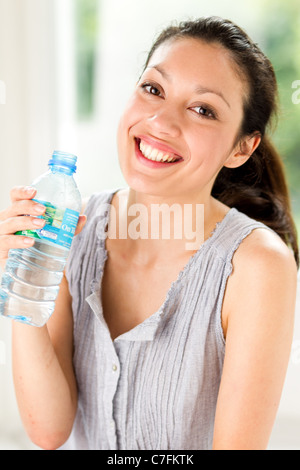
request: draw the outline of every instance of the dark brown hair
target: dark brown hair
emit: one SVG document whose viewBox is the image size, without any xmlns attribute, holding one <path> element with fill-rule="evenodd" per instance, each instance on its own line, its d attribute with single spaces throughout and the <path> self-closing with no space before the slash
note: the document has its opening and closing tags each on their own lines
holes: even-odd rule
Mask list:
<svg viewBox="0 0 300 470">
<path fill-rule="evenodd" d="M 244 114 L 237 142 L 243 137 L 258 133 L 261 137 L 261 143 L 249 159 L 240 167 L 233 169 L 223 167 L 216 178 L 211 194 L 229 207 L 234 207 L 251 217 L 262 222 L 274 230 L 293 250 L 296 261 L 299 268 L 299 255 L 296 230 L 291 211 L 290 199 L 282 160 L 266 134 L 266 130 L 276 116 L 278 95 L 276 78 L 271 62 L 259 48 L 240 27 L 228 20 L 217 17 L 209 17 L 191 21 L 183 22 L 178 25 L 169 27 L 160 34 L 149 52 L 145 67 L 146 68 L 155 50 L 165 41 L 189 37 L 201 40 L 207 43 L 217 43 L 223 46 L 230 54 L 242 77 L 246 79 L 249 90 L 248 95 L 244 101 Z"/>
</svg>

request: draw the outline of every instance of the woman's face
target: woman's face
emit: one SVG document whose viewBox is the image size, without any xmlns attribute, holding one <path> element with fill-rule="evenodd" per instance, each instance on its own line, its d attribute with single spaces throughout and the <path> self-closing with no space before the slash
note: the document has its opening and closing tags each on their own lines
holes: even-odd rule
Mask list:
<svg viewBox="0 0 300 470">
<path fill-rule="evenodd" d="M 215 179 L 222 166 L 239 166 L 237 157 L 239 146 L 234 147 L 243 117 L 243 97 L 245 93 L 245 84 L 238 76 L 233 64 L 226 50 L 217 44 L 207 44 L 195 39 L 184 38 L 171 41 L 163 44 L 156 50 L 138 83 L 120 121 L 118 133 L 118 145 L 120 166 L 128 185 L 136 191 L 157 196 L 184 198 L 210 194 Z"/>
</svg>

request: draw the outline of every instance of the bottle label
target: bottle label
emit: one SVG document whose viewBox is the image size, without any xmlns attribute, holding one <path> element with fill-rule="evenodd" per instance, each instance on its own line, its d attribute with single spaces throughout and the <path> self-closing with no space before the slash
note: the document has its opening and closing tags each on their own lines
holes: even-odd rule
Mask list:
<svg viewBox="0 0 300 470">
<path fill-rule="evenodd" d="M 42 229 L 32 230 L 25 230 L 16 232 L 16 235 L 21 235 L 49 241 L 68 249 L 71 247 L 72 240 L 76 229 L 79 216 L 79 213 L 71 209 L 62 209 L 53 205 L 46 201 L 34 199 L 34 201 L 46 206 L 46 210 L 43 216 L 39 217 L 47 220 L 45 225 Z"/>
</svg>

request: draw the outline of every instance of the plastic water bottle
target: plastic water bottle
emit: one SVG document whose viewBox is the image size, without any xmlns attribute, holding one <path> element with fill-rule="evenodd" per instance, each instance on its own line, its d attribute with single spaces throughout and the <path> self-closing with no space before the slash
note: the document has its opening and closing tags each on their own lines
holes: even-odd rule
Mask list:
<svg viewBox="0 0 300 470">
<path fill-rule="evenodd" d="M 40 327 L 44 325 L 53 313 L 58 292 L 69 251 L 77 224 L 81 207 L 81 197 L 73 176 L 76 170 L 77 157 L 63 152 L 55 151 L 49 162 L 49 171 L 37 178 L 32 185 L 37 191 L 34 201 L 39 202 L 47 208 L 43 216 L 47 223 L 42 229 L 19 231 L 16 235 L 23 235 L 36 238 L 33 247 L 22 249 L 11 249 L 2 279 L 0 294 L 0 315 L 28 324 Z"/>
</svg>

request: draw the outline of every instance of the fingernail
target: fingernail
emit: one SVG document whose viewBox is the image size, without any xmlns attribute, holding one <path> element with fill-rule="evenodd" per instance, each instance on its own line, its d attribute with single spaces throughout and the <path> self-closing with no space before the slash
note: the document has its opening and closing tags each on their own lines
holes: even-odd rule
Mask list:
<svg viewBox="0 0 300 470">
<path fill-rule="evenodd" d="M 41 214 L 45 212 L 45 206 L 44 206 L 40 204 L 36 204 L 34 207 L 35 212 Z"/>
<path fill-rule="evenodd" d="M 32 246 L 34 243 L 34 239 L 32 238 L 25 238 L 23 242 L 24 244 L 24 245 L 28 246 Z"/>
<path fill-rule="evenodd" d="M 35 226 L 40 228 L 44 226 L 45 224 L 45 220 L 43 219 L 38 219 L 40 218 L 36 219 L 35 218 L 32 222 L 34 226 L 35 224 Z"/>
<path fill-rule="evenodd" d="M 35 188 L 28 186 L 29 187 L 25 187 L 25 192 L 28 194 L 32 194 L 35 190 Z"/>
</svg>

